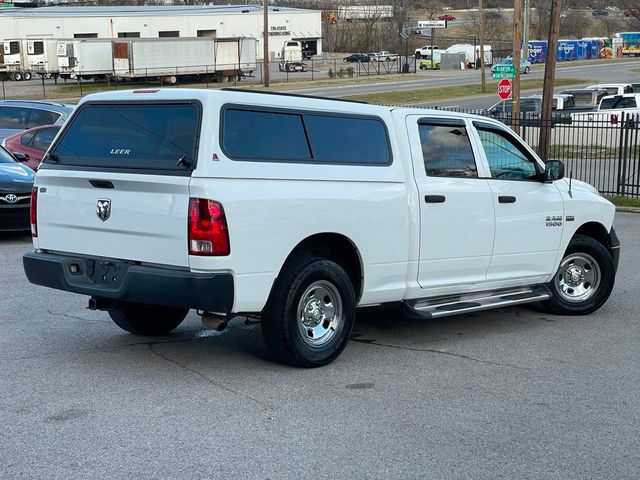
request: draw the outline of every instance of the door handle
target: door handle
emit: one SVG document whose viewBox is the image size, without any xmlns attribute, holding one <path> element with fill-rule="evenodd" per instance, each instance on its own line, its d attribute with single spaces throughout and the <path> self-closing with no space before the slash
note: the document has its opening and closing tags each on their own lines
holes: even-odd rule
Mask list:
<svg viewBox="0 0 640 480">
<path fill-rule="evenodd" d="M 425 195 L 425 202 L 428 203 L 443 203 L 446 201 L 446 197 L 443 195 Z"/>
<path fill-rule="evenodd" d="M 499 196 L 498 199 L 499 203 L 516 203 L 516 197 L 514 196 Z"/>
<path fill-rule="evenodd" d="M 96 188 L 109 189 L 113 189 L 114 187 L 113 183 L 111 181 L 105 180 L 89 180 L 89 182 L 92 186 Z"/>
</svg>

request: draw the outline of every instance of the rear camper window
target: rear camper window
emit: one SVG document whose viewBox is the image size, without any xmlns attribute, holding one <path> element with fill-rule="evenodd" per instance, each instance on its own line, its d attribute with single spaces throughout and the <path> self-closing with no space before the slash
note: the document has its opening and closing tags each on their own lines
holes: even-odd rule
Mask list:
<svg viewBox="0 0 640 480">
<path fill-rule="evenodd" d="M 156 104 L 152 105 L 132 104 L 88 104 L 79 111 L 52 150 L 56 160 L 47 159 L 47 163 L 57 163 L 64 165 L 128 169 L 143 169 L 177 171 L 191 171 L 195 165 L 200 113 L 198 104 Z"/>
</svg>

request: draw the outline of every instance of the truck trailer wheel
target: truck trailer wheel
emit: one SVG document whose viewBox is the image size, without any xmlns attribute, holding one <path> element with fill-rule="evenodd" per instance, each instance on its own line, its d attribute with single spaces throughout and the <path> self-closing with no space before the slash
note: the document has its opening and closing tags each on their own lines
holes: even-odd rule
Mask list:
<svg viewBox="0 0 640 480">
<path fill-rule="evenodd" d="M 290 261 L 278 278 L 268 304 L 262 314 L 262 333 L 267 346 L 280 361 L 296 366 L 307 367 L 317 367 L 328 364 L 337 358 L 347 345 L 355 318 L 355 293 L 349 277 L 341 266 L 330 260 L 307 256 L 303 256 Z"/>
<path fill-rule="evenodd" d="M 22 73 L 18 72 L 16 72 L 12 74 L 11 78 L 15 81 L 21 81 L 23 80 L 23 76 Z"/>
<path fill-rule="evenodd" d="M 26 81 L 28 81 L 32 79 L 32 73 L 27 71 L 28 72 L 24 72 L 23 79 Z"/>
<path fill-rule="evenodd" d="M 158 336 L 167 334 L 179 326 L 186 316 L 189 309 L 162 306 L 139 304 L 124 302 L 116 309 L 109 310 L 108 312 L 114 323 L 124 330 L 133 334 L 149 336 Z"/>
<path fill-rule="evenodd" d="M 581 235 L 577 235 L 571 240 L 554 278 L 547 286 L 552 292 L 551 298 L 544 303 L 545 307 L 553 313 L 564 315 L 583 315 L 591 313 L 598 309 L 606 302 L 613 288 L 615 279 L 615 271 L 612 257 L 607 248 L 593 238 Z"/>
</svg>

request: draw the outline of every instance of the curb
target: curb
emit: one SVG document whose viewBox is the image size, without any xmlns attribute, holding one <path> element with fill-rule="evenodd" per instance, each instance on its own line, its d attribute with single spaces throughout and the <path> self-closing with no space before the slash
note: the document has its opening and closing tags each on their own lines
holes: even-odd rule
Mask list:
<svg viewBox="0 0 640 480">
<path fill-rule="evenodd" d="M 619 206 L 616 206 L 616 212 L 633 213 L 640 213 L 640 207 Z"/>
</svg>

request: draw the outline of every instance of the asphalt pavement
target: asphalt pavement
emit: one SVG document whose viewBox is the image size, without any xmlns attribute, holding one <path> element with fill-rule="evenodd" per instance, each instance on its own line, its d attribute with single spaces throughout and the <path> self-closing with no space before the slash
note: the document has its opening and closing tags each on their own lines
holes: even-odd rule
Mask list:
<svg viewBox="0 0 640 480">
<path fill-rule="evenodd" d="M 0 363 L 0 478 L 77 478 L 366 479 L 416 478 L 477 479 L 497 478 L 518 479 L 636 478 L 640 469 L 640 409 L 640 343 L 638 291 L 640 264 L 640 215 L 617 214 L 616 227 L 622 242 L 622 258 L 615 291 L 603 309 L 587 317 L 557 317 L 534 307 L 519 307 L 429 321 L 405 319 L 393 307 L 360 310 L 352 340 L 343 355 L 332 365 L 311 371 L 273 364 L 260 337 L 259 326 L 237 321 L 222 334 L 204 329 L 193 312 L 174 335 L 158 338 L 131 336 L 119 330 L 104 313 L 85 310 L 85 297 L 29 285 L 23 273 L 20 256 L 31 247 L 28 236 L 0 234 Z"/>
</svg>

